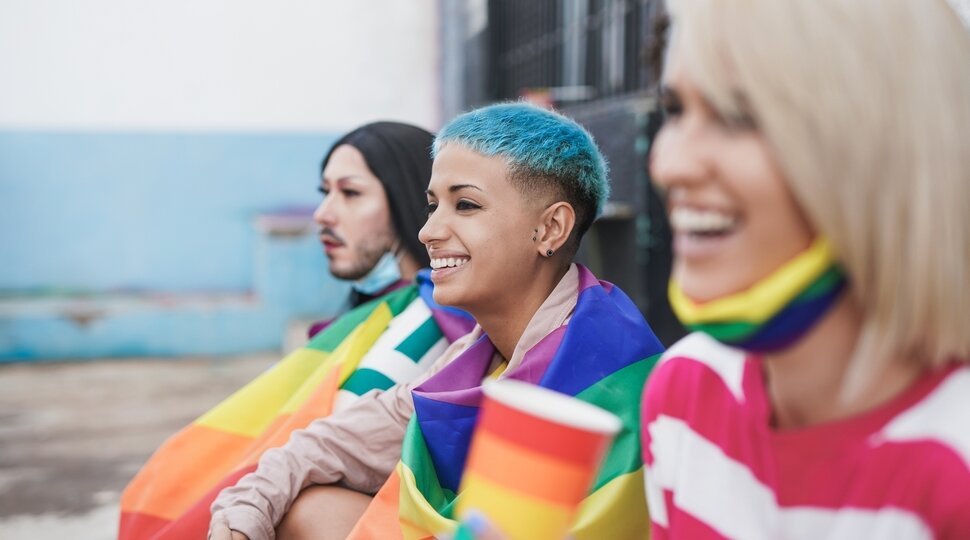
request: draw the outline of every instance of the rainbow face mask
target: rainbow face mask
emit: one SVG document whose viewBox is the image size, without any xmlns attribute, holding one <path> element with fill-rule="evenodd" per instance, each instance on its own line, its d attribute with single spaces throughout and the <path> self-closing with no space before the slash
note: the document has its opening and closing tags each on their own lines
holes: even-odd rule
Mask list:
<svg viewBox="0 0 970 540">
<path fill-rule="evenodd" d="M 748 289 L 725 297 L 698 304 L 687 297 L 673 278 L 669 286 L 669 297 L 673 310 L 682 323 L 692 330 L 706 333 L 722 343 L 754 352 L 776 351 L 790 346 L 809 330 L 835 302 L 846 285 L 846 280 L 827 241 L 819 238 L 805 251 Z"/>
</svg>

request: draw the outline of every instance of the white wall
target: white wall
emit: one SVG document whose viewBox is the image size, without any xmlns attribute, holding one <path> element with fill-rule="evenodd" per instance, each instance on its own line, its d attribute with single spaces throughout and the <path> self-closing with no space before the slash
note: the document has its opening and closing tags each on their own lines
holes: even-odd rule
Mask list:
<svg viewBox="0 0 970 540">
<path fill-rule="evenodd" d="M 435 0 L 1 0 L 0 17 L 0 130 L 266 131 L 340 132 L 369 120 L 382 118 L 409 121 L 432 129 L 440 125 L 437 4 Z"/>
</svg>

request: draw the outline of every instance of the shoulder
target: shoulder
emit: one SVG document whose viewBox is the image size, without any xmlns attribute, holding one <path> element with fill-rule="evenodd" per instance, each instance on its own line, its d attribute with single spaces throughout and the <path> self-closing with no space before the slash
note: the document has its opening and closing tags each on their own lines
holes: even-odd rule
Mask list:
<svg viewBox="0 0 970 540">
<path fill-rule="evenodd" d="M 885 441 L 897 443 L 920 443 L 942 448 L 961 462 L 965 478 L 970 479 L 970 423 L 967 419 L 967 412 L 970 408 L 970 364 L 951 368 L 933 389 L 917 402 L 896 416 L 881 430 L 880 438 Z"/>
<path fill-rule="evenodd" d="M 703 333 L 695 333 L 685 337 L 666 351 L 649 377 L 642 397 L 642 418 L 645 426 L 662 417 L 676 418 L 689 423 L 717 418 L 724 420 L 735 417 L 740 410 L 750 406 L 750 400 L 745 395 L 745 389 L 750 387 L 751 379 L 746 374 L 751 362 L 747 361 L 745 352 L 722 345 Z"/>
<path fill-rule="evenodd" d="M 746 352 L 721 344 L 706 334 L 697 332 L 686 336 L 668 349 L 662 356 L 651 378 L 651 384 L 658 387 L 679 386 L 694 384 L 701 380 L 724 387 L 739 401 L 743 396 L 743 382 L 746 363 Z"/>
</svg>

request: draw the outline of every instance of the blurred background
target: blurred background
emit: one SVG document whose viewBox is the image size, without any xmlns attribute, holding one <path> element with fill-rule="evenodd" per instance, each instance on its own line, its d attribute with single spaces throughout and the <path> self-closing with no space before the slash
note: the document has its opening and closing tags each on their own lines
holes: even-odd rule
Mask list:
<svg viewBox="0 0 970 540">
<path fill-rule="evenodd" d="M 164 3 L 139 0 L 0 0 L 0 343 L 0 537 L 113 537 L 118 491 L 160 441 L 279 358 L 283 348 L 301 344 L 306 322 L 334 315 L 347 302 L 348 286 L 331 278 L 309 214 L 318 202 L 319 163 L 332 141 L 355 126 L 378 119 L 407 121 L 434 130 L 459 112 L 494 101 L 524 98 L 562 110 L 590 128 L 612 165 L 613 195 L 606 212 L 585 239 L 579 259 L 629 293 L 666 344 L 682 334 L 666 305 L 666 281 L 670 263 L 669 236 L 660 200 L 651 188 L 645 165 L 651 135 L 660 127 L 654 104 L 656 78 L 650 56 L 660 2 L 653 0 L 331 0 L 172 0 Z"/>
</svg>

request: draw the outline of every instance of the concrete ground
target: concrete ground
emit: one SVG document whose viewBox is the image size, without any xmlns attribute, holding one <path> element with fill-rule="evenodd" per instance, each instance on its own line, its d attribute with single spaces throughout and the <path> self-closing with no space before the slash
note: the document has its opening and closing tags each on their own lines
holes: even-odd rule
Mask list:
<svg viewBox="0 0 970 540">
<path fill-rule="evenodd" d="M 120 492 L 141 465 L 164 439 L 243 385 L 278 359 L 279 353 L 235 358 L 147 359 L 121 359 L 41 364 L 0 365 L 0 539 L 29 538 L 39 540 L 68 538 L 97 540 L 116 538 Z"/>
</svg>

